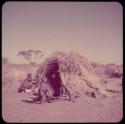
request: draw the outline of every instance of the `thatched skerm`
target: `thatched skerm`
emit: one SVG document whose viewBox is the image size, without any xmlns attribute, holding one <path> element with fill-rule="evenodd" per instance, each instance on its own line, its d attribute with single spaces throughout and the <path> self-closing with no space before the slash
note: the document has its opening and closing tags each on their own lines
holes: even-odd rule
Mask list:
<svg viewBox="0 0 125 124">
<path fill-rule="evenodd" d="M 104 89 L 100 84 L 100 78 L 96 75 L 94 74 L 93 69 L 90 63 L 86 57 L 84 57 L 73 51 L 69 52 L 62 52 L 58 51 L 44 61 L 39 68 L 36 73 L 36 78 L 37 80 L 44 90 L 49 91 L 48 94 L 49 95 L 56 96 L 60 96 L 64 94 L 65 94 L 65 90 L 62 90 L 62 86 L 65 86 L 70 94 L 75 97 L 75 96 L 79 96 L 84 94 L 91 95 L 91 93 L 94 98 L 95 96 L 96 98 L 97 94 L 104 93 L 105 95 L 105 91 Z"/>
</svg>

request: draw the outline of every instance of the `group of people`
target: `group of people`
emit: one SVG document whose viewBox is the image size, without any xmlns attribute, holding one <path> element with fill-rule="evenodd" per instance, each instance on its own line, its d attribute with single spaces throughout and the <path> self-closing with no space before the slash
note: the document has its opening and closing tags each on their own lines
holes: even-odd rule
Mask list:
<svg viewBox="0 0 125 124">
<path fill-rule="evenodd" d="M 28 91 L 32 92 L 32 97 L 26 100 L 22 100 L 25 102 L 32 103 L 40 103 L 38 104 L 45 102 L 51 102 L 52 96 L 51 99 L 49 95 L 48 97 L 47 90 L 41 87 L 43 86 L 35 79 L 34 80 L 31 73 L 29 73 L 21 84 L 19 88 L 18 89 L 18 93 L 25 92 L 30 92 Z M 70 92 L 68 91 L 66 87 L 62 85 L 62 88 L 60 89 L 64 90 L 65 90 L 65 91 L 69 97 L 69 100 L 72 100 Z"/>
<path fill-rule="evenodd" d="M 29 73 L 21 84 L 19 88 L 18 89 L 18 93 L 25 92 L 32 92 L 32 98 L 25 100 L 23 100 L 23 101 L 31 103 L 35 103 L 33 102 L 38 103 L 44 102 L 42 101 L 45 100 L 45 97 L 47 100 L 47 95 L 41 88 L 37 81 L 38 80 L 36 80 L 32 78 L 32 74 L 30 73 Z"/>
</svg>

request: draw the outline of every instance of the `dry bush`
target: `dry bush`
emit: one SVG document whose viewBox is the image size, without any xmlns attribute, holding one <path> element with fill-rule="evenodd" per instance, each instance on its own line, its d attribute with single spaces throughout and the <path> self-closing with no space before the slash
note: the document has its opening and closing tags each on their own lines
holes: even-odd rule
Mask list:
<svg viewBox="0 0 125 124">
<path fill-rule="evenodd" d="M 123 73 L 122 68 L 122 66 L 120 65 L 110 64 L 104 65 L 92 62 L 91 64 L 96 75 L 101 76 L 99 77 L 104 77 L 117 78 L 121 78 Z"/>
<path fill-rule="evenodd" d="M 121 78 L 122 76 L 122 71 L 120 67 L 116 65 L 112 64 L 110 64 L 106 66 L 105 71 L 105 75 L 111 78 Z"/>
</svg>

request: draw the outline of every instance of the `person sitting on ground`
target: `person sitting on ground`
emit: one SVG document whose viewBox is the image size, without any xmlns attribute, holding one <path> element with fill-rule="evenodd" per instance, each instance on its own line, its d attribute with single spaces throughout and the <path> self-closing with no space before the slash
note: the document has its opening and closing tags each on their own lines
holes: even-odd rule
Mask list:
<svg viewBox="0 0 125 124">
<path fill-rule="evenodd" d="M 30 103 L 38 103 L 39 104 L 43 102 L 43 94 L 42 96 L 41 91 L 39 87 L 37 87 L 33 92 L 32 97 L 26 100 L 22 100 L 25 102 Z"/>
<path fill-rule="evenodd" d="M 35 103 L 40 104 L 46 102 L 50 103 L 48 102 L 50 102 L 46 93 L 48 91 L 42 90 L 44 89 L 40 87 L 42 86 L 38 85 L 33 91 L 32 93 L 32 97 L 27 99 L 28 100 L 23 100 L 24 102 L 31 103 Z"/>
<path fill-rule="evenodd" d="M 21 85 L 18 89 L 18 91 L 19 93 L 23 91 L 26 92 L 27 89 L 31 89 L 32 87 L 32 83 L 33 79 L 32 78 L 32 74 L 30 73 L 28 74 L 27 75 L 27 76 L 24 80 Z"/>
</svg>

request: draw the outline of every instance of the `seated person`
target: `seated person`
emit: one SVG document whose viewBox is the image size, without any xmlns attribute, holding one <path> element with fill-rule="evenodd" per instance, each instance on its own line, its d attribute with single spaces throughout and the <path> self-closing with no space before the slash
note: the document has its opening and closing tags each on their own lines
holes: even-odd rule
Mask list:
<svg viewBox="0 0 125 124">
<path fill-rule="evenodd" d="M 47 94 L 47 90 L 44 89 L 40 86 L 42 85 L 39 85 L 35 86 L 35 88 L 32 92 L 32 97 L 22 101 L 25 101 L 23 102 L 32 103 L 36 103 L 40 104 L 41 103 L 48 102 L 49 104 L 50 100 L 49 102 L 49 98 Z"/>
<path fill-rule="evenodd" d="M 32 93 L 33 93 L 31 98 L 29 98 L 25 100 L 23 100 L 24 102 L 31 103 L 36 103 L 40 104 L 40 103 L 44 102 L 43 99 L 43 94 L 41 93 L 41 89 L 38 87 L 35 89 L 34 90 Z"/>
<path fill-rule="evenodd" d="M 27 76 L 24 80 L 21 85 L 18 89 L 18 91 L 19 93 L 23 91 L 26 92 L 27 89 L 31 89 L 32 87 L 32 83 L 33 79 L 32 78 L 32 74 L 28 73 L 30 74 L 27 74 Z"/>
</svg>

